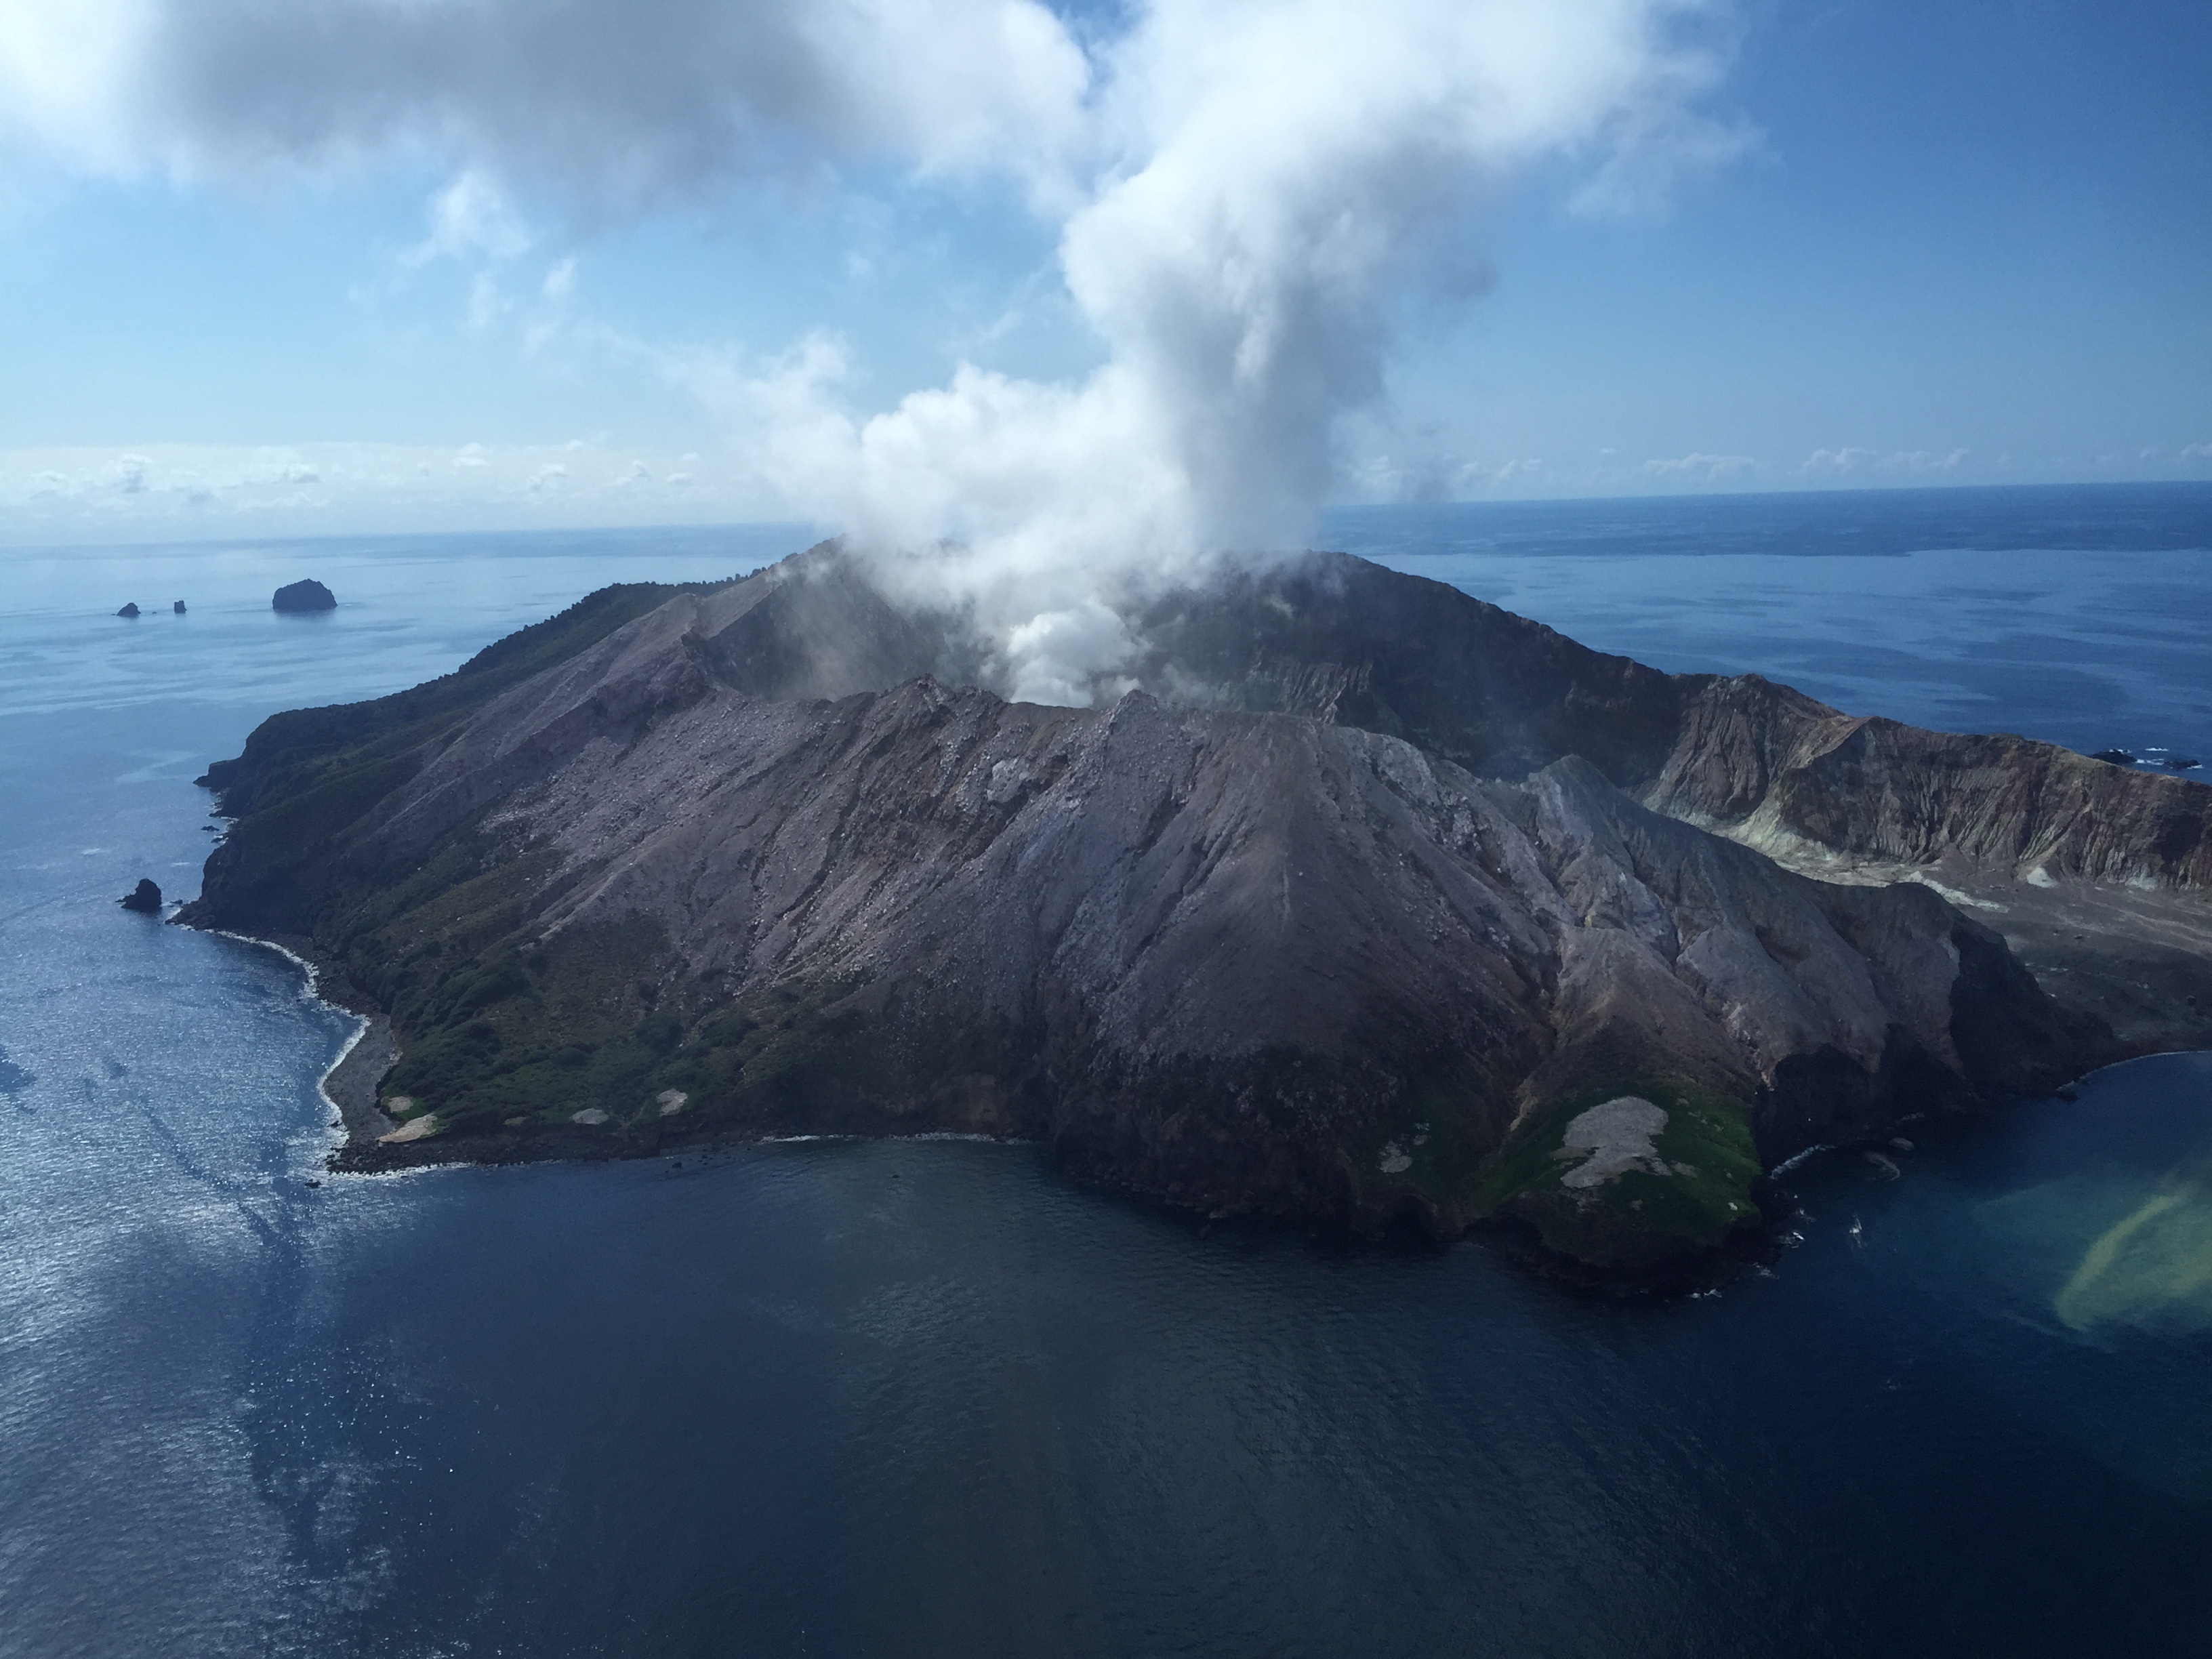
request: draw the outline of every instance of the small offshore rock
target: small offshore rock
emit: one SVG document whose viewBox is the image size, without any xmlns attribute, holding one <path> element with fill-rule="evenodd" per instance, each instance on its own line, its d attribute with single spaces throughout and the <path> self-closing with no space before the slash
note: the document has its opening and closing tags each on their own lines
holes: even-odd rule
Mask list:
<svg viewBox="0 0 2212 1659">
<path fill-rule="evenodd" d="M 141 878 L 133 891 L 118 901 L 122 907 L 133 911 L 146 914 L 159 914 L 163 905 L 162 895 L 157 884 L 149 878 Z"/>
<path fill-rule="evenodd" d="M 2178 772 L 2198 769 L 2200 762 L 2195 758 L 2177 757 L 2169 757 L 2164 763 L 2171 770 Z"/>
<path fill-rule="evenodd" d="M 185 600 L 178 599 L 173 602 L 173 614 L 182 615 L 186 613 L 186 605 Z"/>
<path fill-rule="evenodd" d="M 278 587 L 272 597 L 272 609 L 279 612 L 293 613 L 322 611 L 335 609 L 337 602 L 330 589 L 315 579 L 307 579 Z"/>
<path fill-rule="evenodd" d="M 2136 757 L 2129 751 L 2115 747 L 2098 751 L 2088 757 L 2116 765 L 2133 766 L 2136 762 Z"/>
<path fill-rule="evenodd" d="M 128 602 L 115 614 L 119 617 L 136 619 L 142 614 L 135 602 Z"/>
</svg>

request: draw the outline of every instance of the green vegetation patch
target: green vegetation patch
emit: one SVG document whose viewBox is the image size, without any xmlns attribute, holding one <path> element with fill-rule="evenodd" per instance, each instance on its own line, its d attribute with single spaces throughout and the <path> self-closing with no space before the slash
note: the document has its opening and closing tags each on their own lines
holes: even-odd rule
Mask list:
<svg viewBox="0 0 2212 1659">
<path fill-rule="evenodd" d="M 659 923 L 638 920 L 611 927 L 566 931 L 538 945 L 511 933 L 459 962 L 421 948 L 395 967 L 388 993 L 396 1024 L 404 1035 L 402 1058 L 384 1084 L 386 1097 L 404 1096 L 438 1115 L 441 1133 L 461 1134 L 501 1127 L 572 1122 L 577 1112 L 604 1111 L 611 1122 L 644 1115 L 659 1084 L 655 1079 L 684 1035 L 685 1013 L 665 985 L 668 954 Z M 508 870 L 484 878 L 491 896 L 507 884 Z M 483 920 L 477 912 L 458 920 L 460 931 Z"/>
<path fill-rule="evenodd" d="M 1462 1062 L 1449 1060 L 1412 1079 L 1391 1112 L 1364 1127 L 1350 1149 L 1354 1188 L 1362 1200 L 1382 1205 L 1409 1188 L 1445 1215 L 1463 1211 L 1496 1130 L 1486 1127 L 1485 1108 L 1491 1097 L 1486 1079 Z"/>
<path fill-rule="evenodd" d="M 1547 1103 L 1522 1121 L 1483 1170 L 1473 1189 L 1478 1216 L 1512 1215 L 1533 1223 L 1548 1249 L 1600 1267 L 1626 1267 L 1712 1248 L 1734 1229 L 1758 1218 L 1751 1191 L 1763 1172 L 1753 1146 L 1747 1104 L 1733 1097 L 1669 1079 L 1644 1077 L 1615 1079 Z M 1565 1178 L 1590 1160 L 1588 1151 L 1566 1152 L 1563 1144 L 1571 1127 L 1589 1109 L 1624 1096 L 1645 1100 L 1666 1113 L 1666 1122 L 1649 1143 L 1664 1174 L 1641 1162 L 1589 1186 L 1569 1186 Z"/>
<path fill-rule="evenodd" d="M 847 981 L 788 983 L 737 999 L 684 969 L 657 920 L 565 927 L 544 939 L 524 909 L 545 856 L 527 854 L 422 899 L 354 936 L 350 958 L 392 1014 L 404 1048 L 382 1092 L 436 1113 L 441 1136 L 586 1127 L 616 1137 L 720 1123 L 750 1134 L 799 1123 L 813 1130 L 873 1132 L 913 1120 L 926 1127 L 1002 1127 L 1008 1105 L 1007 1080 L 1030 1066 L 1036 1041 L 1001 1024 L 934 1017 L 927 1007 L 888 1009 L 870 987 Z"/>
<path fill-rule="evenodd" d="M 880 988 L 847 980 L 781 984 L 715 1007 L 688 1031 L 664 1073 L 664 1086 L 683 1090 L 696 1104 L 685 1109 L 766 1129 L 787 1121 L 828 1130 L 878 1131 L 915 1118 L 928 1127 L 1005 1127 L 1019 1080 L 1034 1068 L 1039 1040 L 1000 1019 L 954 1017 L 924 1005 L 893 1006 Z"/>
</svg>

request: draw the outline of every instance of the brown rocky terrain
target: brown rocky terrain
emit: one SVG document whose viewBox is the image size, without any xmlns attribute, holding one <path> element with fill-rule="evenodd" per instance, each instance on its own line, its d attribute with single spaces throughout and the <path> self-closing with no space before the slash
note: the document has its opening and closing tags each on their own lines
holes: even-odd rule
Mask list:
<svg viewBox="0 0 2212 1659">
<path fill-rule="evenodd" d="M 1197 1209 L 1417 1220 L 1437 1232 L 1517 1214 L 1564 1254 L 1612 1271 L 1667 1270 L 1752 1222 L 1759 1170 L 1816 1142 L 1880 1136 L 1906 1115 L 1994 1107 L 2129 1053 L 2209 1040 L 2212 791 L 2008 738 L 1957 738 L 1846 716 L 1761 679 L 1661 675 L 1423 580 L 1322 555 L 1135 610 L 1139 688 L 1092 709 L 1012 704 L 986 690 L 992 663 L 957 617 L 902 612 L 826 548 L 720 589 L 592 601 L 403 700 L 276 719 L 209 777 L 236 821 L 187 920 L 297 942 L 387 1022 L 398 1062 L 359 1104 L 349 1164 L 645 1152 L 705 1139 L 951 1129 L 1036 1137 L 1073 1169 Z M 1565 1185 L 1562 1136 L 1613 1119 L 1660 1126 L 1648 1152 Z"/>
</svg>

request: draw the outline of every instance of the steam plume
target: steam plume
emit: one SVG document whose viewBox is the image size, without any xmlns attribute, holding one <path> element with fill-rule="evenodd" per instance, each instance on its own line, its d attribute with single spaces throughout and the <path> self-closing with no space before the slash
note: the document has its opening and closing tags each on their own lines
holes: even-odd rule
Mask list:
<svg viewBox="0 0 2212 1659">
<path fill-rule="evenodd" d="M 1330 487 L 1340 422 L 1382 397 L 1397 317 L 1409 295 L 1462 284 L 1468 219 L 1517 175 L 1549 164 L 1572 170 L 1580 204 L 1604 207 L 1663 185 L 1669 171 L 1728 155 L 1733 134 L 1697 109 L 1723 68 L 1701 0 L 1149 0 L 1119 34 L 1092 44 L 1034 0 L 73 0 L 76 33 L 21 23 L 0 40 L 0 92 L 44 64 L 40 132 L 100 166 L 160 163 L 190 174 L 317 166 L 412 145 L 524 186 L 558 185 L 592 213 L 640 212 L 739 174 L 889 155 L 925 175 L 987 169 L 1017 178 L 1055 223 L 1067 291 L 1103 343 L 1103 364 L 1079 384 L 1026 382 L 972 367 L 868 418 L 840 404 L 842 350 L 833 339 L 802 341 L 771 371 L 714 388 L 769 484 L 798 511 L 840 526 L 911 597 L 969 605 L 1001 648 L 1006 689 L 1048 702 L 1077 700 L 1130 648 L 1121 617 L 1131 600 L 1218 559 L 1303 545 Z"/>
</svg>

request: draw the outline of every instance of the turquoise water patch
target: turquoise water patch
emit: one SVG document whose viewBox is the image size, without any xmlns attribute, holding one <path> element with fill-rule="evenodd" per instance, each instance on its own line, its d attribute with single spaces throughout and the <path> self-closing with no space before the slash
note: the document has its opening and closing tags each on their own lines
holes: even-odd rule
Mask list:
<svg viewBox="0 0 2212 1659">
<path fill-rule="evenodd" d="M 1976 1220 L 2004 1247 L 2000 1255 L 2012 1278 L 2037 1291 L 2062 1326 L 2087 1334 L 2118 1327 L 2172 1334 L 2212 1332 L 2212 1162 L 2194 1152 L 2167 1172 L 2107 1170 L 2041 1182 L 1979 1205 Z"/>
<path fill-rule="evenodd" d="M 2192 1331 L 2212 1329 L 2212 1191 L 2201 1178 L 2177 1175 L 2095 1240 L 2054 1299 L 2055 1310 L 2069 1327 L 2084 1331 L 2113 1322 Z"/>
</svg>

